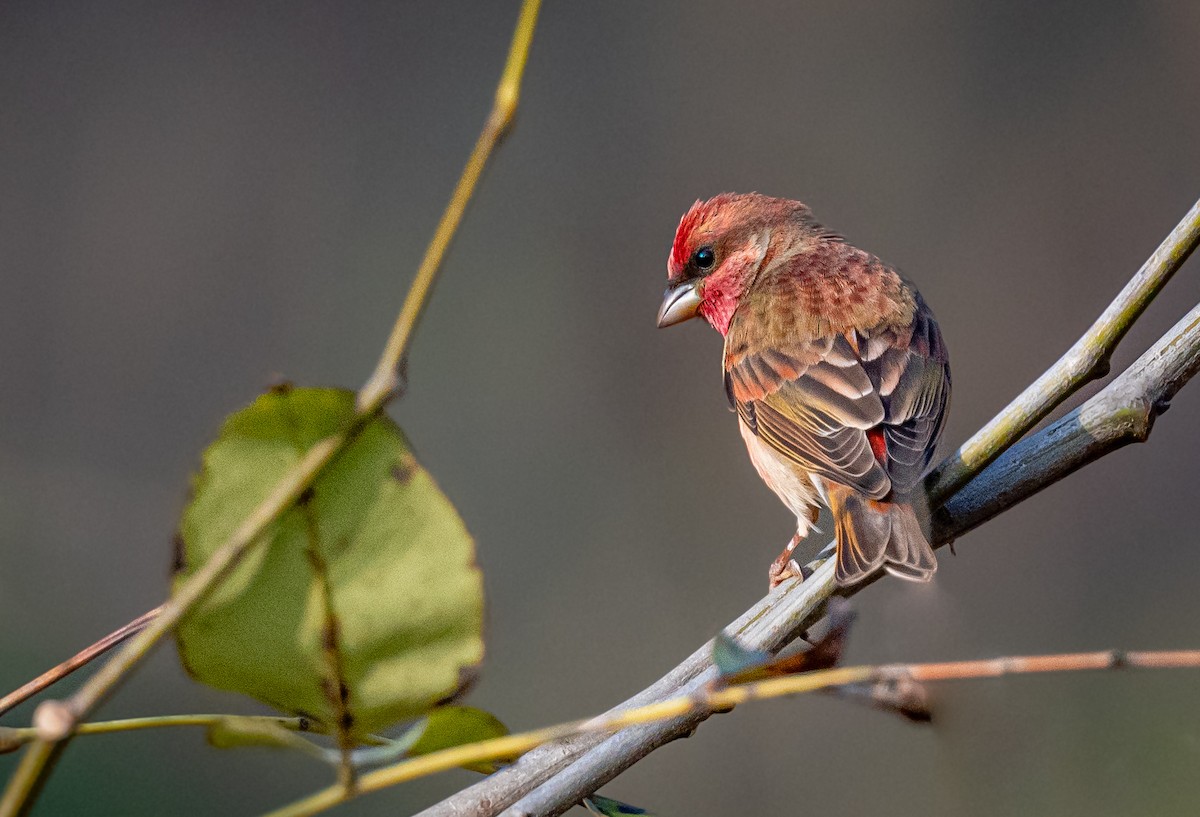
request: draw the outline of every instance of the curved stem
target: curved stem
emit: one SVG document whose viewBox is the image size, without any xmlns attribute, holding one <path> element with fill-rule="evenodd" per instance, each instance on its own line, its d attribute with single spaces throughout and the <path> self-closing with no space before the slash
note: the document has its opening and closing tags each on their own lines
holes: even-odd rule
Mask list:
<svg viewBox="0 0 1200 817">
<path fill-rule="evenodd" d="M 75 735 L 95 735 L 163 728 L 190 727 L 212 727 L 223 723 L 244 724 L 251 727 L 258 725 L 277 726 L 291 731 L 302 732 L 326 733 L 322 726 L 306 718 L 274 716 L 251 716 L 216 714 L 183 714 L 179 715 L 154 716 L 82 723 L 76 727 Z M 38 737 L 37 727 L 0 727 L 0 753 L 13 751 Z"/>
</svg>

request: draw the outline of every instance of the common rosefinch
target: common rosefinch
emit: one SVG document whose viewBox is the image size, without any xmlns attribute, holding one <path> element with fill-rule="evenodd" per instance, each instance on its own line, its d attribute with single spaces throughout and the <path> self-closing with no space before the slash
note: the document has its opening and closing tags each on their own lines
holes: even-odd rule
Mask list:
<svg viewBox="0 0 1200 817">
<path fill-rule="evenodd" d="M 832 509 L 837 545 L 836 581 L 843 587 L 860 582 L 882 567 L 895 576 L 928 582 L 937 562 L 912 505 L 942 429 L 950 394 L 949 357 L 933 315 L 913 285 L 877 258 L 849 244 L 816 222 L 809 208 L 800 202 L 751 194 L 724 194 L 696 204 L 681 218 L 668 262 L 668 287 L 657 319 L 661 328 L 701 315 L 724 336 L 724 384 L 755 470 L 797 518 L 797 532 L 770 569 L 771 586 L 801 572 L 790 554 L 818 517 L 818 501 Z"/>
</svg>

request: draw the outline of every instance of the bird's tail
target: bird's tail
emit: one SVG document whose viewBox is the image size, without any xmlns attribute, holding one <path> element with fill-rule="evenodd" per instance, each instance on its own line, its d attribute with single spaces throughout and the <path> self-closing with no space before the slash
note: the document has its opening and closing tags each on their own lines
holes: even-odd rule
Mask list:
<svg viewBox="0 0 1200 817">
<path fill-rule="evenodd" d="M 843 587 L 858 583 L 882 567 L 895 576 L 914 581 L 930 581 L 937 566 L 933 550 L 924 533 L 912 504 L 904 501 L 874 501 L 849 487 L 827 482 L 829 504 L 834 517 L 837 546 L 836 582 Z"/>
</svg>

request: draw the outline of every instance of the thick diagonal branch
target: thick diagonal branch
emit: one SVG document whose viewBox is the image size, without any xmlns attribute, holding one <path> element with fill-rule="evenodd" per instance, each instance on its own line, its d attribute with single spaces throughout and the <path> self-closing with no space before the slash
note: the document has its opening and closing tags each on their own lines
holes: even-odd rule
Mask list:
<svg viewBox="0 0 1200 817">
<path fill-rule="evenodd" d="M 1167 408 L 1175 394 L 1200 368 L 1200 304 L 1118 378 L 1076 410 L 1029 439 L 1014 446 L 952 498 L 936 516 L 935 542 L 942 545 L 1085 465 L 1122 446 L 1147 440 L 1156 417 Z M 511 783 L 539 778 L 546 780 L 504 812 L 505 817 L 559 814 L 658 747 L 695 729 L 709 714 L 701 711 L 667 722 L 635 727 L 591 744 L 572 764 L 561 763 L 582 748 L 583 742 L 537 750 L 509 771 Z M 730 627 L 747 646 L 774 651 L 788 644 L 817 618 L 834 589 L 832 560 L 825 558 L 810 579 L 765 599 Z M 696 690 L 715 675 L 706 645 L 660 682 L 624 705 L 652 700 L 660 695 Z M 468 810 L 449 801 L 424 812 L 421 817 L 495 814 L 503 804 L 501 791 L 488 796 L 487 780 L 475 787 L 487 807 Z M 549 761 L 562 770 L 548 778 L 538 768 Z"/>
<path fill-rule="evenodd" d="M 1200 306 L 1195 307 L 1123 373 L 1098 394 L 1039 433 L 1013 447 L 955 495 L 935 516 L 935 537 L 944 542 L 975 527 L 1090 462 L 1126 444 L 1147 441 L 1156 418 L 1167 410 L 1177 391 L 1200 370 Z"/>
<path fill-rule="evenodd" d="M 1189 256 L 1200 240 L 1200 201 L 1197 201 L 1083 336 L 1052 366 L 930 474 L 928 479 L 931 507 L 940 506 L 1015 441 L 1023 436 L 1063 401 L 1085 384 L 1108 374 L 1112 353 L 1140 315 Z"/>
<path fill-rule="evenodd" d="M 1099 457 L 1126 444 L 1146 440 L 1156 417 L 1166 408 L 1177 391 L 1200 369 L 1200 308 L 1196 307 L 1120 376 L 1082 406 L 1045 429 L 1013 447 L 955 495 L 935 516 L 935 542 L 942 545 Z M 506 816 L 559 814 L 658 747 L 695 729 L 708 715 L 698 713 L 666 722 L 630 728 L 609 737 L 587 735 L 547 745 L 531 752 L 510 767 L 424 811 L 419 817 L 484 817 L 505 811 Z M 782 649 L 819 618 L 825 602 L 834 591 L 833 568 L 826 549 L 814 564 L 815 573 L 805 582 L 786 585 L 754 606 L 728 628 L 745 646 L 771 651 Z M 710 645 L 705 645 L 656 683 L 615 709 L 621 710 L 699 688 L 715 675 L 709 656 Z"/>
</svg>

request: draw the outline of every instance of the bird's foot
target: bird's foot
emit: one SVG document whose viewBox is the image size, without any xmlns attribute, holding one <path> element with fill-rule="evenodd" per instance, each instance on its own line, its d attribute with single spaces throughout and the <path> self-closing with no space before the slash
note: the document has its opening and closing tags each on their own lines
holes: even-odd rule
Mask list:
<svg viewBox="0 0 1200 817">
<path fill-rule="evenodd" d="M 799 564 L 792 555 L 800 540 L 798 532 L 769 567 L 769 589 L 773 590 L 785 581 L 795 578 L 802 581 L 812 574 Z"/>
<path fill-rule="evenodd" d="M 781 584 L 786 581 L 793 578 L 798 578 L 802 580 L 806 578 L 803 568 L 797 563 L 795 559 L 789 559 L 783 562 L 777 559 L 769 568 L 769 589 L 773 590 Z"/>
</svg>

